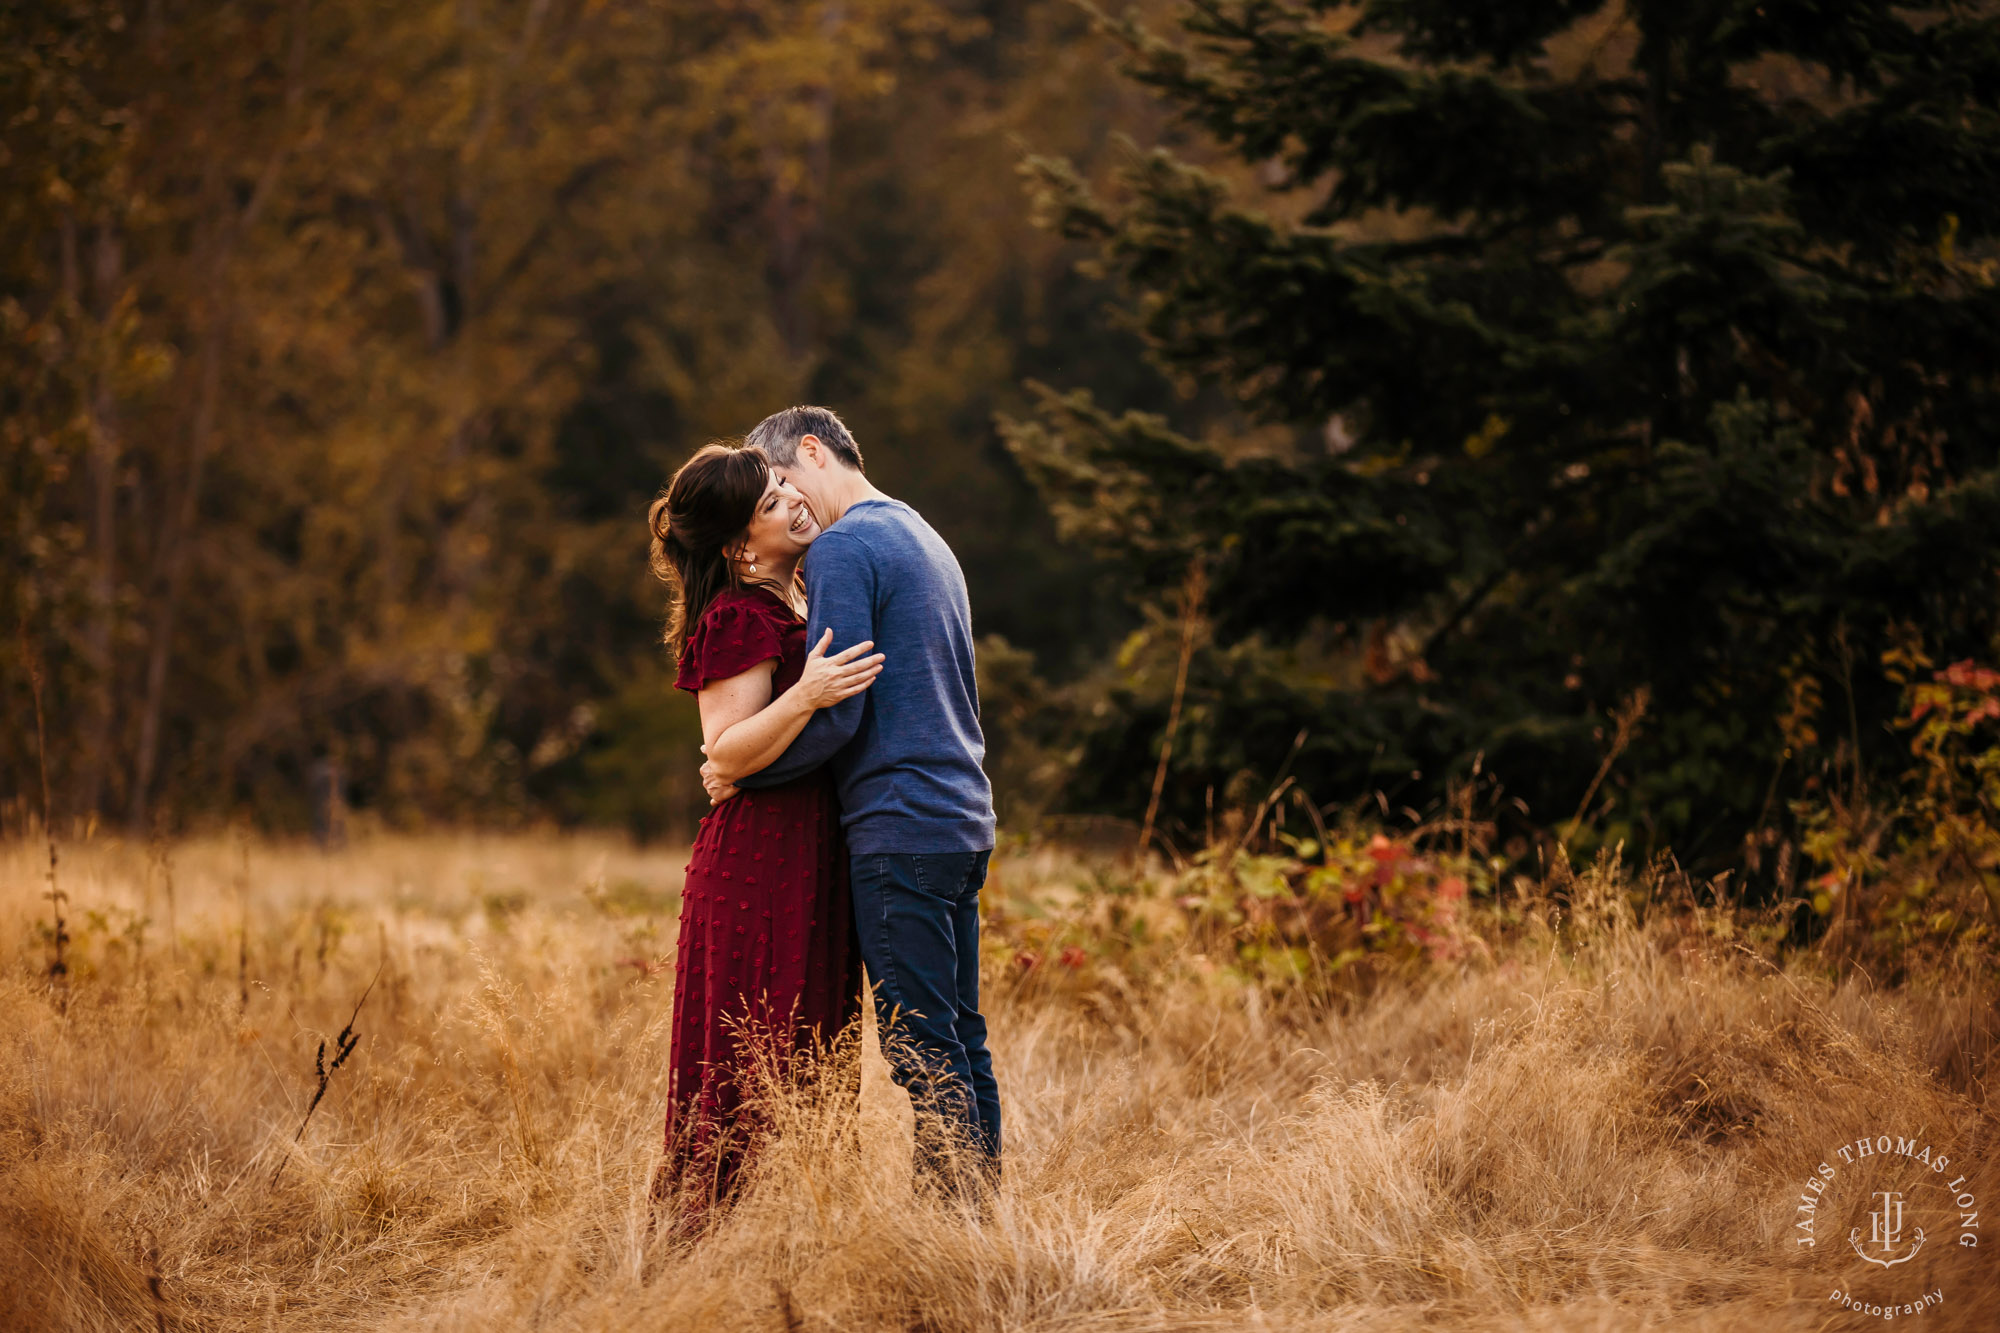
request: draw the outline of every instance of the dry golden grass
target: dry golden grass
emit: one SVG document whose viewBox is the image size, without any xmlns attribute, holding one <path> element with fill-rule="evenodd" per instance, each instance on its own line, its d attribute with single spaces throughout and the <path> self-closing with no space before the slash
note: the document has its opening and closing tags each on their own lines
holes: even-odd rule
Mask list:
<svg viewBox="0 0 2000 1333">
<path fill-rule="evenodd" d="M 50 989 L 40 848 L 0 846 L 0 1329 L 843 1329 L 1825 1328 L 1875 1322 L 1829 1304 L 1834 1287 L 1946 1291 L 1923 1328 L 2000 1327 L 2000 1268 L 1948 1234 L 1887 1277 L 1827 1243 L 1806 1253 L 1790 1240 L 1800 1182 L 1837 1145 L 1871 1133 L 1921 1134 L 1965 1168 L 1988 1206 L 1999 1183 L 1985 1080 L 1996 1029 L 1994 994 L 1970 984 L 1892 991 L 1775 968 L 1688 919 L 1636 928 L 1601 881 L 1581 882 L 1568 929 L 1539 929 L 1458 971 L 1387 988 L 1345 1014 L 1282 1014 L 1212 970 L 1179 967 L 1080 997 L 995 976 L 988 999 L 1006 1115 L 1007 1177 L 989 1218 L 913 1198 L 907 1175 L 908 1107 L 869 1057 L 859 1143 L 806 1098 L 781 1109 L 789 1128 L 726 1223 L 692 1247 L 650 1242 L 644 1198 L 661 1127 L 679 855 L 554 836 L 379 840 L 342 853 L 217 841 L 171 848 L 171 914 L 164 868 L 141 846 L 99 842 L 65 852 L 73 942 L 66 997 Z M 379 968 L 355 1050 L 294 1148 L 292 1139 L 315 1089 L 314 1048 L 336 1033 Z M 1047 854 L 1002 864 L 1004 892 L 1030 897 L 1077 871 Z"/>
</svg>

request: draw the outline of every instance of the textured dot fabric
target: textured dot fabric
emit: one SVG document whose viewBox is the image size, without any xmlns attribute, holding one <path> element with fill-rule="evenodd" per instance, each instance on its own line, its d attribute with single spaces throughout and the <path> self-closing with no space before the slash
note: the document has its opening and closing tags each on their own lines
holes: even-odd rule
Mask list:
<svg viewBox="0 0 2000 1333">
<path fill-rule="evenodd" d="M 708 683 L 733 677 L 765 661 L 780 661 L 779 679 L 774 681 L 774 695 L 796 682 L 804 666 L 804 624 L 774 594 L 764 589 L 726 589 L 720 592 L 690 630 L 677 667 L 676 687 L 696 693 Z"/>
<path fill-rule="evenodd" d="M 860 965 L 848 888 L 847 864 L 832 776 L 824 768 L 793 782 L 760 791 L 746 791 L 715 808 L 702 820 L 687 869 L 679 930 L 663 1187 L 695 1200 L 726 1198 L 757 1134 L 742 1098 L 755 1066 L 772 1059 L 781 1068 L 797 1053 L 829 1041 L 859 1013 Z M 728 589 L 719 594 L 689 634 L 676 674 L 678 687 L 692 691 L 776 658 L 773 697 L 797 682 L 805 664 L 805 624 L 773 594 L 762 589 Z"/>
</svg>

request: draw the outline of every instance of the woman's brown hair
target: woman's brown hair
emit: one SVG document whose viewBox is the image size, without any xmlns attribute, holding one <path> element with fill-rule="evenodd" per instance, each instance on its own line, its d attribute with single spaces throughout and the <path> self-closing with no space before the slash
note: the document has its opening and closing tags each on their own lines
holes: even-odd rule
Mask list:
<svg viewBox="0 0 2000 1333">
<path fill-rule="evenodd" d="M 705 445 L 676 472 L 663 493 L 649 508 L 650 560 L 652 570 L 671 590 L 664 642 L 677 661 L 692 627 L 723 588 L 743 586 L 725 549 L 745 534 L 768 483 L 770 467 L 761 451 L 729 441 Z"/>
</svg>

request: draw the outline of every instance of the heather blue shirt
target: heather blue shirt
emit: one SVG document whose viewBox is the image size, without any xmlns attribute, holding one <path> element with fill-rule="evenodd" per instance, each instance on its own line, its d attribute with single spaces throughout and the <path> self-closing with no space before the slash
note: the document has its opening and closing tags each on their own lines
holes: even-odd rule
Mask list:
<svg viewBox="0 0 2000 1333">
<path fill-rule="evenodd" d="M 808 647 L 832 628 L 831 653 L 870 639 L 887 660 L 870 689 L 816 713 L 780 758 L 738 785 L 755 789 L 792 781 L 830 761 L 839 791 L 843 828 L 852 854 L 980 851 L 994 847 L 995 821 L 983 759 L 969 602 L 962 571 L 944 540 L 909 506 L 896 500 L 876 499 L 855 504 L 815 541 L 803 565 L 809 604 Z"/>
</svg>

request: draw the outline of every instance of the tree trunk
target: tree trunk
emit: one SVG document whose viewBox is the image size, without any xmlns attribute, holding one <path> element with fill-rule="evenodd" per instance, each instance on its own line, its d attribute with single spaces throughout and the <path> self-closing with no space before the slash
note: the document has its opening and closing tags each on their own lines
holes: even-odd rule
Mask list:
<svg viewBox="0 0 2000 1333">
<path fill-rule="evenodd" d="M 108 224 L 98 229 L 93 259 L 93 281 L 101 354 L 88 407 L 90 449 L 89 460 L 93 496 L 92 521 L 91 619 L 84 647 L 93 678 L 77 810 L 95 813 L 104 805 L 105 778 L 112 765 L 116 717 L 117 683 L 112 647 L 116 616 L 117 489 L 120 457 L 110 365 L 103 363 L 102 336 L 120 301 L 122 277 L 122 242 L 116 230 Z"/>
<path fill-rule="evenodd" d="M 195 411 L 189 441 L 188 469 L 177 503 L 164 524 L 155 564 L 161 572 L 149 639 L 145 686 L 128 819 L 133 833 L 144 833 L 149 813 L 150 789 L 156 774 L 173 639 L 200 502 L 202 478 L 215 441 L 223 357 L 231 312 L 226 288 L 237 242 L 250 229 L 274 195 L 289 155 L 292 133 L 303 107 L 309 0 L 295 0 L 288 47 L 283 124 L 276 144 L 242 207 L 234 208 L 224 184 L 222 160 L 211 155 L 203 188 L 214 224 L 207 243 L 196 248 L 206 259 L 201 297 L 206 302 L 199 353 Z"/>
<path fill-rule="evenodd" d="M 219 303 L 210 310 L 201 342 L 196 407 L 190 438 L 188 468 L 181 492 L 161 539 L 162 588 L 154 605 L 136 764 L 128 820 L 134 835 L 145 832 L 151 783 L 155 775 L 173 637 L 188 564 L 188 553 L 198 512 L 202 476 L 213 445 L 219 400 L 219 384 L 226 329 L 218 294 L 213 284 L 209 292 Z"/>
<path fill-rule="evenodd" d="M 797 362 L 811 350 L 813 334 L 810 306 L 810 284 L 822 228 L 831 166 L 831 141 L 834 129 L 835 95 L 830 77 L 805 95 L 814 123 L 810 139 L 799 150 L 800 161 L 795 171 L 786 160 L 787 145 L 772 143 L 765 152 L 772 182 L 767 206 L 772 244 L 770 268 L 773 290 L 773 318 L 788 355 Z M 819 35 L 831 44 L 845 21 L 845 6 L 833 2 L 823 11 Z"/>
</svg>

